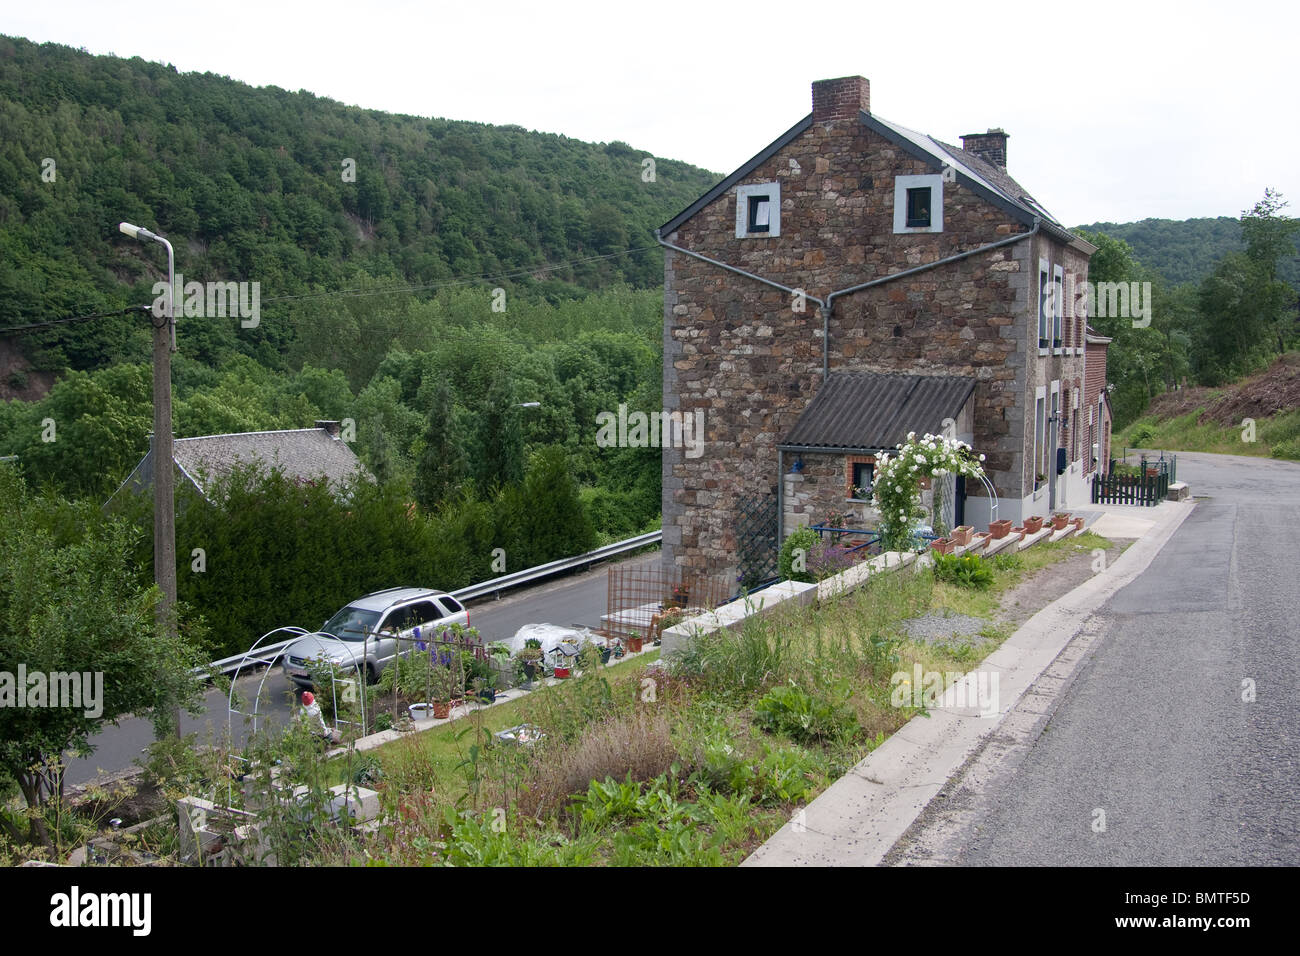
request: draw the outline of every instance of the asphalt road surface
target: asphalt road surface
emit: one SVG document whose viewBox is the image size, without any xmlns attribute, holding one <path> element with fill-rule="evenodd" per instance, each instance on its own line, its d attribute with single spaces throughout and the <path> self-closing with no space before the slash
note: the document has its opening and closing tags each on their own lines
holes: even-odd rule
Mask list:
<svg viewBox="0 0 1300 956">
<path fill-rule="evenodd" d="M 1295 568 L 1294 529 L 1300 521 L 1300 465 L 1257 458 L 1179 453 L 1178 476 L 1200 501 L 1145 572 L 1098 611 L 1099 638 L 1064 691 L 1042 734 L 1016 763 L 975 789 L 947 794 L 956 804 L 945 831 L 922 818 L 895 847 L 907 862 L 924 862 L 927 840 L 946 849 L 928 862 L 971 865 L 1300 865 L 1300 728 L 1295 715 L 1300 696 L 1300 585 Z"/>
<path fill-rule="evenodd" d="M 590 571 L 525 590 L 515 591 L 500 600 L 485 599 L 469 606 L 470 621 L 489 641 L 511 637 L 525 623 L 543 623 L 596 627 L 607 608 L 607 564 Z M 152 726 L 147 720 L 129 718 L 91 738 L 96 751 L 89 757 L 70 759 L 64 783 L 71 786 L 87 782 L 102 775 L 131 768 L 154 737 Z M 254 696 L 260 701 L 258 713 L 266 715 L 269 724 L 283 723 L 291 713 L 294 699 L 291 688 L 278 668 L 240 677 L 235 689 L 248 703 L 242 710 L 250 711 Z M 211 689 L 205 695 L 205 712 L 195 717 L 183 715 L 182 726 L 183 734 L 198 733 L 200 742 L 223 736 L 229 723 L 233 739 L 242 744 L 248 733 L 245 720 L 238 716 L 228 720 L 227 696 Z M 660 562 L 659 552 L 628 558 L 629 566 L 650 566 Z M 320 622 L 302 623 L 304 627 L 317 626 Z"/>
</svg>

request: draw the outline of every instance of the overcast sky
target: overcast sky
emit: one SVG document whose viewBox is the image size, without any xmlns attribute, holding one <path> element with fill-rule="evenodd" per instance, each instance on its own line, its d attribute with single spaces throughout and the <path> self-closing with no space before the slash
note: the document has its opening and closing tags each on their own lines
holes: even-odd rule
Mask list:
<svg viewBox="0 0 1300 956">
<path fill-rule="evenodd" d="M 192 3 L 50 0 L 9 5 L 0 16 L 0 33 L 174 64 L 181 71 L 217 72 L 254 85 L 274 85 L 385 111 L 522 126 L 590 141 L 622 140 L 653 155 L 681 159 L 722 174 L 733 170 L 809 112 L 812 80 L 857 74 L 870 78 L 873 113 L 948 141 L 996 125 L 1009 131 L 1008 170 L 1065 224 L 1241 214 L 1272 185 L 1293 202 L 1289 214 L 1300 215 L 1300 73 L 1289 50 L 1300 26 L 1300 4 L 1279 2 L 1024 4 L 829 2 L 736 3 L 688 2 L 402 2 L 398 0 Z"/>
</svg>

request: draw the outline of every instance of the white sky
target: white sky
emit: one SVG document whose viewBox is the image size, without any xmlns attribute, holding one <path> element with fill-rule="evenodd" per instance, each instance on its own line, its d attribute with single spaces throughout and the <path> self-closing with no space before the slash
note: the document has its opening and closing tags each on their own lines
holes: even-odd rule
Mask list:
<svg viewBox="0 0 1300 956">
<path fill-rule="evenodd" d="M 1271 186 L 1280 189 L 1300 215 L 1300 73 L 1286 49 L 1300 28 L 1300 6 L 1286 1 L 1019 4 L 838 2 L 722 3 L 671 0 L 529 3 L 302 0 L 218 3 L 74 0 L 8 3 L 0 16 L 0 33 L 174 64 L 181 71 L 217 72 L 254 85 L 274 85 L 385 111 L 522 126 L 595 142 L 622 140 L 653 155 L 683 160 L 728 174 L 809 112 L 812 80 L 860 73 L 871 80 L 873 112 L 958 145 L 960 135 L 999 125 L 1009 131 L 1008 170 L 1065 224 L 1241 214 Z"/>
</svg>

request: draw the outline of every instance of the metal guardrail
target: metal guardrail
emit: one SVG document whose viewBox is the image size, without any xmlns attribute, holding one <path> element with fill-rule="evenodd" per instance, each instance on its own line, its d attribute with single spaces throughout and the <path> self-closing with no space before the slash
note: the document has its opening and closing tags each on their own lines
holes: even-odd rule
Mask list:
<svg viewBox="0 0 1300 956">
<path fill-rule="evenodd" d="M 653 545 L 661 543 L 662 531 L 654 531 L 605 546 L 583 554 L 562 559 L 467 586 L 449 593 L 458 600 L 465 601 L 542 580 L 570 570 Z M 237 669 L 247 663 L 250 651 L 212 662 L 207 668 L 196 668 L 196 676 L 214 671 L 224 674 Z M 257 648 L 257 657 L 272 656 L 293 643 L 294 639 Z"/>
</svg>

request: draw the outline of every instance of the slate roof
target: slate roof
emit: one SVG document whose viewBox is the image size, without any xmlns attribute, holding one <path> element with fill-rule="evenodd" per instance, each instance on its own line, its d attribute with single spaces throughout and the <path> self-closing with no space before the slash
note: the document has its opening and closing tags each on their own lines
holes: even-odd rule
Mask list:
<svg viewBox="0 0 1300 956">
<path fill-rule="evenodd" d="M 1035 218 L 1040 219 L 1044 231 L 1065 242 L 1085 241 L 1070 232 L 1004 170 L 973 153 L 866 112 L 859 112 L 859 120 L 865 126 L 929 165 L 938 173 L 947 165 L 954 168 L 958 181 L 1026 225 L 1032 225 Z M 666 236 L 677 229 L 697 212 L 723 194 L 812 125 L 811 112 L 775 141 L 660 228 L 659 233 Z"/>
<path fill-rule="evenodd" d="M 909 430 L 920 434 L 941 432 L 944 419 L 955 418 L 972 395 L 976 383 L 973 378 L 841 371 L 831 375 L 778 447 L 785 450 L 868 451 L 891 450 L 905 441 Z"/>
<path fill-rule="evenodd" d="M 324 428 L 254 432 L 174 439 L 173 456 L 178 468 L 205 496 L 209 485 L 228 474 L 237 463 L 251 464 L 256 461 L 269 468 L 278 466 L 287 477 L 308 480 L 327 479 L 331 484 L 341 485 L 358 472 L 369 481 L 374 479 L 346 442 L 332 437 Z M 122 485 L 145 487 L 152 486 L 153 467 L 151 450 Z"/>
</svg>

